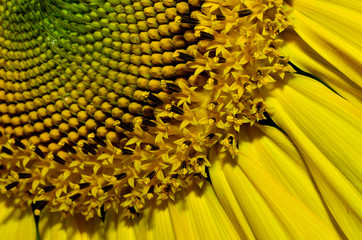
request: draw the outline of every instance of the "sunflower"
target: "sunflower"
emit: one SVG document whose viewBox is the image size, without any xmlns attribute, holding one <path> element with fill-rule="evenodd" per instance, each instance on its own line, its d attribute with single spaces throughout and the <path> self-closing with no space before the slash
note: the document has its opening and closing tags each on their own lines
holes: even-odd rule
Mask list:
<svg viewBox="0 0 362 240">
<path fill-rule="evenodd" d="M 290 0 L 191 0 L 185 1 L 163 0 L 0 0 L 0 234 L 10 239 L 308 239 L 360 239 L 362 235 L 361 99 L 362 7 L 359 1 Z"/>
</svg>

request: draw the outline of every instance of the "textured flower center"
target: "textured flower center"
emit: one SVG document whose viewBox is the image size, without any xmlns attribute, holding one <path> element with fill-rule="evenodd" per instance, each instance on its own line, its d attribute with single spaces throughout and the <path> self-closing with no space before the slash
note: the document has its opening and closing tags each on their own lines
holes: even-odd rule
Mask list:
<svg viewBox="0 0 362 240">
<path fill-rule="evenodd" d="M 174 199 L 175 192 L 194 184 L 201 185 L 208 176 L 208 149 L 216 144 L 222 145 L 222 151 L 229 151 L 233 157 L 237 152 L 236 136 L 242 124 L 252 124 L 264 118 L 265 105 L 259 91 L 264 85 L 282 78 L 289 69 L 288 59 L 280 57 L 278 48 L 283 42 L 278 36 L 289 24 L 284 13 L 283 1 L 271 0 L 235 1 L 191 0 L 187 2 L 139 0 L 80 1 L 75 3 L 66 0 L 14 1 L 0 0 L 0 192 L 23 199 L 23 205 L 33 203 L 36 215 L 47 205 L 54 211 L 69 213 L 80 212 L 88 218 L 112 207 L 117 211 L 119 207 L 125 208 L 127 216 L 134 217 L 152 199 Z"/>
</svg>

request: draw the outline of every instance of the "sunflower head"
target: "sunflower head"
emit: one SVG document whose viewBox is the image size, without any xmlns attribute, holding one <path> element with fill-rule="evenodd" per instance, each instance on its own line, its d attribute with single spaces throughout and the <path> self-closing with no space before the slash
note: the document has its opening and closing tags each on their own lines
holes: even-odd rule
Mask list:
<svg viewBox="0 0 362 240">
<path fill-rule="evenodd" d="M 174 199 L 175 193 L 194 184 L 201 186 L 208 177 L 208 151 L 216 144 L 233 156 L 238 153 L 236 137 L 242 124 L 252 125 L 263 118 L 266 107 L 260 92 L 267 84 L 283 79 L 285 72 L 291 71 L 287 58 L 282 57 L 278 49 L 282 43 L 279 34 L 290 25 L 283 2 L 274 0 L 252 1 L 206 1 L 190 0 L 186 2 L 140 0 L 78 1 L 74 2 L 53 0 L 25 1 L 2 1 L 0 9 L 0 173 L 1 193 L 21 198 L 23 204 L 34 204 L 35 215 L 45 207 L 68 214 L 81 213 L 88 218 L 112 207 L 117 211 L 121 206 L 131 218 L 141 212 L 149 200 Z"/>
</svg>

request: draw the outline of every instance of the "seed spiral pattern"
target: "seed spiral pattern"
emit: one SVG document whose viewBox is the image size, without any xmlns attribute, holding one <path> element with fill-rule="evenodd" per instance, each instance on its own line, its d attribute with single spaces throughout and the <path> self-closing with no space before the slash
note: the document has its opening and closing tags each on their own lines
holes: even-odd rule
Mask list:
<svg viewBox="0 0 362 240">
<path fill-rule="evenodd" d="M 238 152 L 235 139 L 241 124 L 252 124 L 263 119 L 266 107 L 260 94 L 265 84 L 283 78 L 285 72 L 291 71 L 287 59 L 280 56 L 278 49 L 282 42 L 277 35 L 290 25 L 282 1 L 270 0 L 246 1 L 183 1 L 165 0 L 161 1 L 143 0 L 87 0 L 72 2 L 65 0 L 0 0 L 0 191 L 8 195 L 14 194 L 23 200 L 23 205 L 33 203 L 36 215 L 46 206 L 66 214 L 78 212 L 89 218 L 112 207 L 117 211 L 121 206 L 129 217 L 135 217 L 144 207 L 147 200 L 173 199 L 176 192 L 193 184 L 201 185 L 208 176 L 207 169 L 210 164 L 207 158 L 209 148 L 218 143 L 233 156 Z"/>
</svg>

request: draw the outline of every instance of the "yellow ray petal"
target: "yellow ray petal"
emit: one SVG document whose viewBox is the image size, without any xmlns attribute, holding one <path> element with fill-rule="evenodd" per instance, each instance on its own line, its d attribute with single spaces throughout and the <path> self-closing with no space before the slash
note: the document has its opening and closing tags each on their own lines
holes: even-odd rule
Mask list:
<svg viewBox="0 0 362 240">
<path fill-rule="evenodd" d="M 169 209 L 167 207 L 167 201 L 162 201 L 159 206 L 153 206 L 145 209 L 145 211 L 141 214 L 140 218 L 139 227 L 139 239 L 161 240 L 164 239 L 176 239 L 176 235 L 174 229 L 174 223 L 172 222 Z M 183 224 L 180 222 L 176 224 Z M 180 199 L 177 200 L 180 201 Z"/>
<path fill-rule="evenodd" d="M 306 77 L 299 76 L 295 78 L 289 77 L 288 84 L 278 83 L 276 87 L 269 92 L 270 96 L 265 96 L 268 112 L 274 121 L 288 134 L 303 156 L 324 199 L 336 220 L 346 235 L 352 239 L 361 235 L 362 223 L 362 199 L 361 194 L 362 190 L 361 175 L 362 165 L 361 161 L 362 157 L 361 149 L 362 143 L 362 127 L 361 123 L 362 115 L 360 110 L 316 81 Z"/>
<path fill-rule="evenodd" d="M 184 193 L 177 202 L 169 202 L 169 208 L 170 214 L 176 235 L 178 239 L 240 239 L 240 236 L 224 210 L 215 194 L 214 190 L 208 182 L 205 182 L 201 190 L 197 186 L 192 190 L 191 188 L 188 193 Z"/>
<path fill-rule="evenodd" d="M 231 166 L 231 164 L 222 165 L 221 161 L 219 160 L 228 156 L 225 152 L 221 153 L 212 152 L 211 155 L 211 161 L 214 157 L 214 160 L 210 169 L 210 175 L 212 179 L 214 188 L 221 202 L 227 207 L 224 208 L 233 208 L 234 215 L 245 215 L 249 225 L 254 234 L 256 239 L 266 239 L 270 238 L 287 239 L 290 237 L 276 216 L 245 175 L 238 166 Z M 238 205 L 230 201 L 235 199 Z M 231 177 L 227 176 L 229 173 Z"/>
<path fill-rule="evenodd" d="M 146 207 L 137 220 L 131 221 L 118 216 L 114 213 L 106 214 L 106 232 L 107 240 L 134 239 L 160 240 L 165 239 L 169 240 L 176 239 L 240 239 L 240 236 L 225 212 L 214 192 L 210 184 L 207 181 L 200 190 L 196 185 L 193 189 L 188 189 L 187 192 L 181 192 L 177 193 L 178 197 L 176 203 L 170 200 L 156 203 L 151 207 Z"/>
<path fill-rule="evenodd" d="M 0 236 L 6 239 L 10 240 L 29 239 L 29 240 L 36 239 L 36 228 L 35 221 L 31 210 L 29 206 L 26 210 L 21 210 L 18 205 L 18 201 L 14 201 L 13 199 L 9 199 L 4 195 L 0 195 Z"/>
<path fill-rule="evenodd" d="M 362 61 L 360 57 L 362 50 L 362 46 L 359 41 L 362 35 L 362 31 L 359 27 L 362 18 L 360 14 L 350 9 L 339 6 L 335 6 L 330 10 L 326 11 L 326 15 L 321 13 L 325 10 L 318 4 L 315 6 L 321 11 L 317 14 L 312 12 L 300 10 L 298 8 L 294 11 L 292 17 L 294 18 L 295 26 L 294 24 L 295 30 L 306 43 L 330 63 L 358 85 L 362 87 L 362 80 L 361 73 Z M 333 29 L 325 26 L 335 25 L 337 29 Z M 332 4 L 326 5 L 327 9 L 331 9 Z"/>
<path fill-rule="evenodd" d="M 362 162 L 360 161 L 362 154 L 360 147 L 362 144 L 361 132 L 362 134 L 362 111 L 358 109 L 320 83 L 314 80 L 304 76 L 297 76 L 291 75 L 287 84 L 282 83 L 277 83 L 275 88 L 266 93 L 266 102 L 270 116 L 280 125 L 294 141 L 297 144 L 302 144 L 301 137 L 306 137 L 316 145 L 319 149 L 361 192 L 362 190 L 362 182 L 361 178 L 362 170 Z M 297 135 L 298 131 L 301 131 L 303 135 Z M 306 152 L 309 149 L 301 149 Z"/>
<path fill-rule="evenodd" d="M 239 153 L 248 158 L 252 161 L 259 164 L 266 171 L 270 173 L 275 181 L 290 194 L 295 198 L 300 200 L 308 208 L 322 219 L 324 223 L 333 229 L 334 220 L 330 215 L 329 211 L 325 207 L 324 203 L 319 194 L 318 190 L 316 189 L 308 169 L 298 151 L 287 136 L 276 128 L 268 126 L 256 125 L 256 127 L 245 127 L 241 132 L 239 140 Z"/>
<path fill-rule="evenodd" d="M 230 156 L 224 152 L 220 154 L 214 150 L 211 154 L 213 164 L 210 168 L 210 175 L 219 198 L 223 198 L 228 201 L 229 196 L 224 194 L 223 190 L 225 186 L 230 187 L 249 223 L 257 239 L 339 239 L 338 235 L 334 234 L 334 229 L 327 226 L 322 219 L 308 209 L 299 199 L 295 198 L 291 195 L 274 180 L 272 175 L 266 171 L 256 162 L 240 154 L 236 157 L 237 165 L 231 161 Z M 218 184 L 219 180 L 223 181 L 223 185 Z"/>
<path fill-rule="evenodd" d="M 139 231 L 137 230 L 138 224 L 138 220 L 132 220 L 113 211 L 113 209 L 111 209 L 107 211 L 105 219 L 105 235 L 107 240 L 129 240 L 138 239 L 136 233 Z"/>
<path fill-rule="evenodd" d="M 342 3 L 342 1 L 337 2 L 320 0 L 314 0 L 310 1 L 306 0 L 300 0 L 296 1 L 293 1 L 292 6 L 296 11 L 301 13 L 307 17 L 311 20 L 323 26 L 323 28 L 333 32 L 333 34 L 337 35 L 357 45 L 362 46 L 362 44 L 359 40 L 361 39 L 362 35 L 362 31 L 360 27 L 360 24 L 362 20 L 361 9 L 362 11 L 361 3 L 359 0 L 359 7 L 360 11 L 357 10 L 357 7 L 353 7 L 353 3 L 347 2 Z"/>
<path fill-rule="evenodd" d="M 218 197 L 230 220 L 234 225 L 236 229 L 241 237 L 241 239 L 256 239 L 256 236 L 260 236 L 258 232 L 256 235 L 250 225 L 249 219 L 247 213 L 244 214 L 243 209 L 243 205 L 240 205 L 237 198 L 234 195 L 233 189 L 231 187 L 228 183 L 224 175 L 220 166 L 220 161 L 216 160 L 210 168 L 210 174 L 213 176 L 217 176 L 213 182 L 212 186 L 216 191 L 218 193 Z M 216 152 L 214 156 L 218 156 Z"/>
<path fill-rule="evenodd" d="M 248 192 L 242 200 L 236 196 L 247 188 L 240 182 L 235 185 L 230 185 L 223 171 L 221 162 L 219 161 L 219 157 L 226 155 L 226 152 L 218 153 L 215 151 L 211 151 L 211 160 L 215 159 L 210 168 L 210 175 L 213 180 L 213 187 L 219 199 L 230 219 L 241 233 L 242 239 L 255 239 L 259 238 L 262 239 L 272 232 L 281 237 L 283 235 L 278 233 L 281 232 L 280 227 L 275 221 L 268 222 L 267 219 L 274 218 L 269 216 L 271 214 L 264 205 L 264 203 L 260 203 L 257 198 L 254 197 L 255 193 L 254 191 Z M 262 213 L 262 216 L 253 212 L 250 204 L 256 204 L 261 211 L 257 213 Z M 263 218 L 268 224 L 269 232 L 263 231 Z M 237 188 L 236 193 L 232 187 Z M 244 177 L 241 174 L 239 178 Z"/>
<path fill-rule="evenodd" d="M 291 62 L 304 71 L 310 73 L 320 79 L 327 84 L 336 91 L 336 92 L 361 109 L 362 109 L 362 89 L 356 84 L 339 71 L 334 66 L 329 63 L 316 52 L 302 39 L 293 31 L 286 31 L 282 33 L 285 43 L 282 47 L 283 54 L 289 57 Z"/>
<path fill-rule="evenodd" d="M 41 240 L 67 240 L 71 239 L 78 240 L 97 240 L 104 239 L 104 226 L 100 218 L 96 216 L 88 221 L 81 215 L 69 216 L 62 219 L 61 214 L 57 212 L 51 213 L 48 209 L 44 209 L 40 217 L 39 224 L 39 229 Z"/>
<path fill-rule="evenodd" d="M 318 4 L 325 3 L 333 3 L 340 6 L 347 7 L 352 10 L 354 10 L 357 12 L 362 12 L 362 8 L 361 1 L 359 0 L 327 0 L 329 1 L 321 0 L 287 0 L 287 2 L 291 4 L 294 8 L 294 5 L 296 8 L 298 4 L 313 4 L 314 8 L 315 7 L 321 6 Z"/>
</svg>

